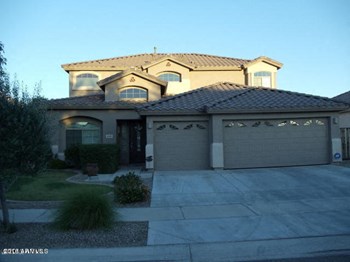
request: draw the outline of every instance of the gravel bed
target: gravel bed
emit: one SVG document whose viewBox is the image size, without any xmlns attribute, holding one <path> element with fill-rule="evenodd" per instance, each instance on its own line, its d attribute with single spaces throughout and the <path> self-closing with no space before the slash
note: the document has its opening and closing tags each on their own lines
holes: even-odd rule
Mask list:
<svg viewBox="0 0 350 262">
<path fill-rule="evenodd" d="M 68 231 L 60 231 L 53 228 L 52 224 L 44 223 L 30 223 L 16 224 L 18 231 L 12 234 L 7 234 L 0 230 L 0 249 L 5 248 L 64 248 L 109 247 L 143 246 L 147 245 L 148 222 L 118 222 L 110 229 L 83 231 L 72 230 Z"/>
</svg>

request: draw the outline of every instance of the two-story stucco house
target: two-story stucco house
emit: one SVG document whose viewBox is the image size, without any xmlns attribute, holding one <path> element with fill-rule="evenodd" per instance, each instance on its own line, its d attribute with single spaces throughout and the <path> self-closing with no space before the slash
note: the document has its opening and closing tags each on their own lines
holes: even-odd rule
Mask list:
<svg viewBox="0 0 350 262">
<path fill-rule="evenodd" d="M 188 54 L 184 53 L 166 54 L 152 53 L 74 63 L 62 65 L 63 69 L 69 74 L 69 98 L 51 100 L 50 105 L 56 126 L 52 141 L 53 150 L 63 157 L 64 150 L 72 144 L 105 143 L 118 143 L 120 147 L 120 164 L 143 163 L 147 169 L 170 170 L 261 167 L 318 164 L 324 164 L 339 160 L 338 155 L 341 151 L 340 135 L 337 118 L 339 110 L 344 110 L 347 106 L 330 99 L 285 91 L 277 90 L 277 73 L 283 64 L 267 57 L 260 57 L 250 60 L 199 54 Z"/>
</svg>

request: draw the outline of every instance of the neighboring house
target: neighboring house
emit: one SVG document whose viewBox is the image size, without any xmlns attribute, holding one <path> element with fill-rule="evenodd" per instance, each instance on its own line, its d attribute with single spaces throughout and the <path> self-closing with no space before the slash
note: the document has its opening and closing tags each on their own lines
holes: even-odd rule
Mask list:
<svg viewBox="0 0 350 262">
<path fill-rule="evenodd" d="M 343 159 L 350 159 L 350 110 L 346 110 L 346 111 L 340 113 L 339 121 L 339 125 L 341 134 L 342 146 Z M 350 91 L 349 91 L 334 97 L 333 100 L 345 103 L 350 105 Z"/>
<path fill-rule="evenodd" d="M 68 64 L 62 66 L 69 74 L 70 83 L 69 88 L 70 98 L 58 99 L 50 101 L 52 115 L 57 126 L 55 133 L 52 137 L 53 150 L 63 157 L 64 150 L 72 144 L 81 143 L 119 143 L 121 152 L 120 157 L 121 164 L 144 163 L 147 169 L 168 170 L 262 167 L 317 164 L 325 164 L 340 160 L 341 147 L 338 120 L 339 111 L 346 109 L 347 105 L 325 98 L 285 91 L 276 90 L 277 71 L 283 64 L 266 57 L 248 60 L 197 54 L 143 54 L 115 58 Z"/>
</svg>

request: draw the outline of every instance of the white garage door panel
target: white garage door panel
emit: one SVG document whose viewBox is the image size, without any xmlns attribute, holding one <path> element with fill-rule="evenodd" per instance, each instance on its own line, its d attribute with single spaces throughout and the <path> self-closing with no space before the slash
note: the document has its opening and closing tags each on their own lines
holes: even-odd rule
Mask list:
<svg viewBox="0 0 350 262">
<path fill-rule="evenodd" d="M 224 162 L 225 168 L 265 167 L 274 166 L 321 164 L 329 163 L 328 124 L 328 119 L 302 119 L 268 120 L 225 121 L 223 126 L 224 132 Z"/>
<path fill-rule="evenodd" d="M 208 169 L 209 165 L 209 155 L 208 132 L 208 123 L 206 122 L 186 121 L 188 122 L 156 122 L 155 125 L 155 168 L 158 170 L 180 170 L 203 169 Z"/>
</svg>

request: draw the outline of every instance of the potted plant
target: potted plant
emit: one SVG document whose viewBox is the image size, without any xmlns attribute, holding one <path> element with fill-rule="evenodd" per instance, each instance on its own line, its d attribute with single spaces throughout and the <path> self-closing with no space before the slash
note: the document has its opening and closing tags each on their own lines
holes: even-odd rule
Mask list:
<svg viewBox="0 0 350 262">
<path fill-rule="evenodd" d="M 98 167 L 97 163 L 87 163 L 86 169 L 87 171 L 87 173 L 89 177 L 92 176 L 97 176 L 99 170 Z"/>
</svg>

